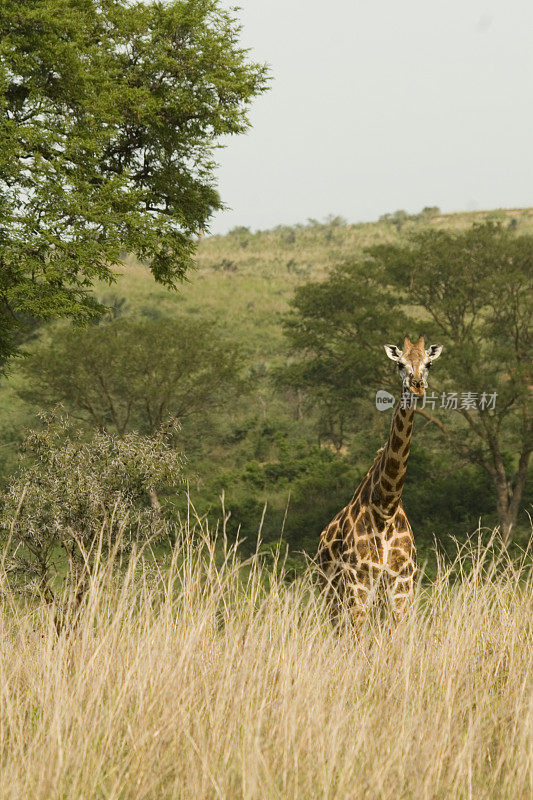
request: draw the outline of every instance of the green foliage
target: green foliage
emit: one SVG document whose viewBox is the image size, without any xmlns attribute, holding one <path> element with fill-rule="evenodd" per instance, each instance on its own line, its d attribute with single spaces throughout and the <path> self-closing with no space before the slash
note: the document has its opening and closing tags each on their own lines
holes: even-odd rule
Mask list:
<svg viewBox="0 0 533 800">
<path fill-rule="evenodd" d="M 228 234 L 230 236 L 234 236 L 238 237 L 243 236 L 246 236 L 252 233 L 249 227 L 240 225 L 241 226 L 236 226 L 229 231 Z"/>
<path fill-rule="evenodd" d="M 422 209 L 419 216 L 423 219 L 427 219 L 429 220 L 441 215 L 441 209 L 437 206 L 427 206 Z"/>
<path fill-rule="evenodd" d="M 334 268 L 327 280 L 307 284 L 296 288 L 291 310 L 284 324 L 291 351 L 295 357 L 290 364 L 277 372 L 277 378 L 281 385 L 304 390 L 310 403 L 319 409 L 319 437 L 330 441 L 340 450 L 345 443 L 346 434 L 361 422 L 371 392 L 385 380 L 388 365 L 383 357 L 382 343 L 399 338 L 406 329 L 407 321 L 404 312 L 398 309 L 398 296 L 384 288 L 384 274 L 371 263 L 352 259 Z"/>
<path fill-rule="evenodd" d="M 162 530 L 162 520 L 159 508 L 152 508 L 149 495 L 164 486 L 174 486 L 183 479 L 183 459 L 171 445 L 173 427 L 168 425 L 149 438 L 132 432 L 121 438 L 101 431 L 84 442 L 67 418 L 49 416 L 43 430 L 28 434 L 23 449 L 26 461 L 11 481 L 3 497 L 0 530 L 5 548 L 4 561 L 7 571 L 24 584 L 51 598 L 59 564 L 68 562 L 66 579 L 73 584 L 87 583 L 87 571 L 96 558 L 125 550 L 135 541 L 156 537 Z"/>
<path fill-rule="evenodd" d="M 430 333 L 430 319 L 413 298 L 409 281 L 395 282 L 382 265 L 383 280 L 393 301 L 378 333 L 370 325 L 366 341 L 347 335 L 342 346 L 366 347 L 367 358 L 377 360 L 361 397 L 345 392 L 343 445 L 337 453 L 330 445 L 339 430 L 333 415 L 320 410 L 320 386 L 275 383 L 270 379 L 287 360 L 287 341 L 281 328 L 294 292 L 305 282 L 327 281 L 333 266 L 341 260 L 354 262 L 354 281 L 366 247 L 379 243 L 409 244 L 409 234 L 421 229 L 421 221 L 409 219 L 400 233 L 386 222 L 334 227 L 335 246 L 326 240 L 327 224 L 284 226 L 268 231 L 203 238 L 197 251 L 198 268 L 179 292 L 169 292 L 152 280 L 148 269 L 129 258 L 119 286 L 126 300 L 125 314 L 140 324 L 149 312 L 151 321 L 188 318 L 202 326 L 204 320 L 216 318 L 218 331 L 228 330 L 242 344 L 246 357 L 243 368 L 250 376 L 249 391 L 218 408 L 185 418 L 179 436 L 180 448 L 187 452 L 191 494 L 199 513 L 219 514 L 219 495 L 226 491 L 226 508 L 233 513 L 227 528 L 235 535 L 238 528 L 253 550 L 266 501 L 262 535 L 266 544 L 278 541 L 282 530 L 294 554 L 303 549 L 314 556 L 320 530 L 347 501 L 387 436 L 390 417 L 374 409 L 374 392 L 378 387 L 397 392 L 396 374 L 380 349 L 385 340 L 401 344 L 403 334 Z M 404 495 L 407 510 L 414 529 L 421 560 L 425 561 L 435 534 L 443 545 L 451 532 L 461 540 L 479 524 L 492 526 L 497 521 L 495 491 L 482 468 L 467 464 L 435 426 L 418 416 Z M 9 377 L 0 383 L 1 468 L 3 481 L 12 470 L 21 429 L 33 425 L 30 415 L 34 406 L 21 402 L 19 392 L 32 401 L 32 383 L 40 385 L 39 362 L 35 361 L 35 377 L 22 377 L 23 359 L 13 362 Z M 466 231 L 486 216 L 479 212 L 435 217 L 423 222 L 429 230 Z M 430 389 L 470 389 L 446 374 L 449 343 L 430 376 Z M 528 540 L 526 510 L 531 509 L 533 480 L 522 495 L 522 527 L 514 536 L 524 544 Z M 533 210 L 506 212 L 509 219 L 518 219 L 518 233 L 533 232 Z M 69 328 L 56 331 L 44 326 L 40 332 L 44 359 L 46 341 L 52 341 L 55 352 Z M 508 440 L 504 451 L 506 470 L 516 467 L 516 451 Z M 339 320 L 351 324 L 351 314 L 363 314 L 354 297 Z M 103 304 L 120 306 L 104 284 L 96 288 Z M 399 310 L 417 320 L 393 330 Z M 301 357 L 307 355 L 302 350 L 289 356 L 292 377 Z M 177 510 L 186 511 L 185 497 L 179 494 L 171 503 Z M 75 375 L 79 364 L 75 358 L 64 367 L 65 375 Z M 328 333 L 326 314 L 324 339 L 335 335 L 335 320 Z M 439 416 L 445 424 L 453 423 L 451 411 Z M 339 295 L 354 291 L 346 280 Z M 147 431 L 141 418 L 129 424 Z M 91 336 L 99 327 L 88 326 L 84 332 Z M 374 314 L 374 303 L 370 299 L 366 312 Z M 120 369 L 131 369 L 126 355 Z M 226 259 L 232 269 L 217 269 Z M 37 343 L 29 342 L 26 348 L 31 354 Z M 246 248 L 240 246 L 241 237 L 250 242 Z M 284 267 L 291 258 L 291 271 Z M 43 394 L 38 402 L 48 404 Z M 168 338 L 158 334 L 159 343 Z"/>
<path fill-rule="evenodd" d="M 314 556 L 321 531 L 347 502 L 353 494 L 354 488 L 363 476 L 364 471 L 350 460 L 339 457 L 328 449 L 311 447 L 303 459 L 300 455 L 302 470 L 290 487 L 290 498 L 284 530 L 285 536 L 294 551 L 305 551 Z"/>
<path fill-rule="evenodd" d="M 406 222 L 411 218 L 406 211 L 400 209 L 393 213 L 387 213 L 379 217 L 379 221 L 385 222 L 394 226 L 400 232 L 405 222 Z"/>
<path fill-rule="evenodd" d="M 218 497 L 224 490 L 226 507 L 232 511 L 227 530 L 245 539 L 245 548 L 254 549 L 259 525 L 262 519 L 262 540 L 268 543 L 279 540 L 281 533 L 295 555 L 304 551 L 314 557 L 320 531 L 349 500 L 368 468 L 386 433 L 378 435 L 368 429 L 348 439 L 351 446 L 348 452 L 339 453 L 301 438 L 302 425 L 289 428 L 280 420 L 270 419 L 265 423 L 247 431 L 245 442 L 256 444 L 239 466 L 216 473 L 209 482 L 208 493 L 194 492 L 194 497 L 205 506 L 206 500 L 215 509 Z M 409 465 L 409 473 L 404 492 L 404 503 L 416 534 L 417 546 L 421 560 L 430 559 L 433 568 L 435 538 L 441 547 L 453 551 L 450 534 L 462 539 L 466 531 L 475 531 L 481 518 L 490 527 L 497 520 L 493 488 L 487 474 L 472 465 L 458 464 L 455 456 L 438 447 L 418 421 L 416 428 Z"/>
<path fill-rule="evenodd" d="M 168 416 L 181 420 L 191 416 L 202 416 L 229 403 L 244 390 L 240 349 L 235 343 L 222 335 L 213 323 L 179 316 L 173 319 L 161 318 L 155 319 L 120 317 L 82 329 L 78 327 L 57 328 L 49 340 L 42 341 L 23 362 L 22 371 L 27 380 L 19 394 L 46 409 L 61 401 L 76 417 L 89 421 L 100 430 L 114 430 L 121 436 L 133 428 L 152 436 Z"/>
<path fill-rule="evenodd" d="M 225 489 L 226 507 L 232 511 L 227 530 L 244 539 L 250 552 L 255 546 L 258 528 L 262 519 L 261 537 L 266 542 L 277 541 L 282 534 L 294 553 L 303 551 L 314 552 L 320 532 L 339 508 L 347 502 L 360 475 L 360 471 L 346 460 L 340 459 L 330 450 L 296 438 L 281 421 L 270 420 L 265 426 L 260 426 L 257 431 L 262 431 L 265 442 L 257 442 L 256 458 L 247 460 L 239 467 L 217 476 L 217 483 Z"/>
<path fill-rule="evenodd" d="M 80 320 L 96 318 L 103 310 L 89 291 L 95 280 L 113 281 L 112 267 L 126 251 L 148 261 L 155 279 L 170 287 L 191 267 L 197 233 L 205 228 L 212 211 L 223 206 L 214 185 L 213 149 L 219 137 L 244 131 L 248 125 L 246 107 L 266 85 L 266 68 L 248 61 L 248 52 L 238 46 L 239 27 L 232 12 L 224 10 L 217 0 L 172 0 L 164 3 L 109 0 L 7 0 L 0 5 L 0 128 L 2 143 L 0 162 L 0 359 L 4 361 L 15 346 L 14 336 L 21 313 L 40 318 L 65 316 Z"/>
<path fill-rule="evenodd" d="M 457 458 L 485 469 L 492 478 L 503 536 L 508 537 L 516 522 L 522 498 L 533 441 L 533 430 L 530 412 L 531 388 L 532 308 L 533 236 L 516 236 L 507 229 L 488 222 L 457 233 L 429 228 L 411 233 L 404 242 L 375 245 L 367 250 L 371 258 L 355 260 L 334 268 L 326 280 L 297 288 L 292 313 L 286 320 L 286 330 L 294 362 L 277 372 L 279 381 L 295 390 L 303 390 L 319 410 L 317 433 L 341 450 L 352 432 L 372 421 L 372 394 L 390 382 L 390 368 L 381 350 L 384 342 L 401 342 L 405 333 L 425 331 L 428 345 L 432 336 L 446 347 L 430 389 L 472 393 L 476 397 L 497 393 L 496 408 L 458 409 L 449 419 L 419 408 L 419 412 L 436 425 L 445 438 L 444 447 L 453 446 Z"/>
<path fill-rule="evenodd" d="M 533 343 L 533 236 L 517 236 L 506 228 L 488 222 L 461 233 L 427 230 L 412 234 L 405 245 L 377 245 L 370 250 L 380 268 L 385 270 L 391 283 L 406 294 L 406 300 L 422 311 L 413 315 L 424 323 L 424 330 L 445 345 L 445 353 L 439 373 L 447 376 L 434 386 L 478 395 L 497 393 L 496 408 L 459 409 L 450 420 L 435 421 L 440 431 L 459 456 L 485 469 L 491 477 L 497 496 L 499 520 L 504 536 L 509 536 L 517 517 L 525 484 L 530 455 L 533 448 L 533 421 L 531 417 L 531 388 L 533 381 L 531 354 Z"/>
<path fill-rule="evenodd" d="M 461 537 L 465 531 L 475 530 L 481 518 L 486 526 L 496 522 L 494 492 L 489 476 L 472 464 L 458 464 L 454 454 L 432 446 L 421 430 L 420 420 L 417 421 L 408 468 L 408 476 L 403 493 L 403 502 L 408 511 L 410 520 L 416 532 L 417 548 L 427 557 L 436 538 L 442 547 L 448 546 L 451 555 L 453 548 L 452 543 L 446 536 L 451 533 Z M 432 491 L 433 485 L 439 489 Z"/>
<path fill-rule="evenodd" d="M 409 215 L 405 210 L 398 210 L 392 214 L 388 213 L 384 214 L 379 217 L 380 222 L 384 222 L 393 226 L 400 232 L 406 222 L 429 222 L 442 214 L 438 206 L 425 206 L 420 213 Z"/>
</svg>

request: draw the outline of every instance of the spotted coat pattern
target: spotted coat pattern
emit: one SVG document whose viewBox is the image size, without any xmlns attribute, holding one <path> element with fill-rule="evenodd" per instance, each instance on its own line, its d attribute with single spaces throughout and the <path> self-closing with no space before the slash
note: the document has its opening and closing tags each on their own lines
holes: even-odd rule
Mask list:
<svg viewBox="0 0 533 800">
<path fill-rule="evenodd" d="M 387 353 L 392 360 L 397 361 L 402 379 L 403 393 L 394 413 L 389 437 L 384 447 L 379 451 L 371 468 L 356 490 L 349 504 L 339 512 L 321 534 L 317 558 L 321 586 L 331 602 L 331 607 L 335 617 L 343 604 L 348 606 L 354 622 L 359 626 L 374 605 L 381 609 L 387 603 L 397 618 L 404 614 L 413 598 L 416 573 L 416 551 L 413 533 L 401 501 L 413 426 L 414 410 L 411 400 L 413 394 L 423 396 L 427 383 L 428 369 L 432 361 L 440 355 L 441 346 L 433 346 L 425 351 L 423 336 L 415 345 L 406 336 L 403 352 L 394 347 L 386 346 Z"/>
<path fill-rule="evenodd" d="M 346 507 L 339 512 L 321 534 L 317 559 L 321 584 L 336 608 L 343 601 L 350 606 L 355 621 L 361 622 L 373 601 L 382 603 L 385 599 L 390 602 L 396 615 L 401 617 L 413 596 L 416 567 L 416 552 L 413 533 L 401 502 L 401 497 L 410 445 L 414 412 L 412 408 L 401 408 L 399 404 L 395 411 L 391 432 L 387 444 L 379 451 L 374 463 Z"/>
</svg>

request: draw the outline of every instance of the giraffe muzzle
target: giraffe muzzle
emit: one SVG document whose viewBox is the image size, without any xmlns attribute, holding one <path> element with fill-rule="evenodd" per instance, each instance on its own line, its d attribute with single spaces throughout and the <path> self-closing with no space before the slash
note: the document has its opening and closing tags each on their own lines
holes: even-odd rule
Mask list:
<svg viewBox="0 0 533 800">
<path fill-rule="evenodd" d="M 410 391 L 414 394 L 421 396 L 424 394 L 425 390 L 424 382 L 421 378 L 421 380 L 411 380 L 410 385 Z"/>
</svg>

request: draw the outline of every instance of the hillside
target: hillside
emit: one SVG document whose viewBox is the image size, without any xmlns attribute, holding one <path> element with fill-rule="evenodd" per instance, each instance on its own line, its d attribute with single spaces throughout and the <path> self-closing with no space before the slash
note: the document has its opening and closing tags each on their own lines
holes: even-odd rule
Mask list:
<svg viewBox="0 0 533 800">
<path fill-rule="evenodd" d="M 189 276 L 189 282 L 174 293 L 156 285 L 147 269 L 130 260 L 113 288 L 100 287 L 99 292 L 103 297 L 112 294 L 125 298 L 132 312 L 151 305 L 163 313 L 175 313 L 178 309 L 193 314 L 206 314 L 228 323 L 257 355 L 259 361 L 281 355 L 283 345 L 279 317 L 285 313 L 295 287 L 301 283 L 322 278 L 333 265 L 344 258 L 358 254 L 371 245 L 401 239 L 422 226 L 462 230 L 477 222 L 488 220 L 514 226 L 519 233 L 533 233 L 533 208 L 426 216 L 422 214 L 396 224 L 392 221 L 350 224 L 339 218 L 332 218 L 323 222 L 312 221 L 306 226 L 280 226 L 272 230 L 252 232 L 245 228 L 238 228 L 226 235 L 205 237 L 199 244 L 197 256 L 197 271 Z"/>
<path fill-rule="evenodd" d="M 224 490 L 232 509 L 234 526 L 246 534 L 256 530 L 266 501 L 269 508 L 265 524 L 266 539 L 278 536 L 289 501 L 292 509 L 285 532 L 300 546 L 313 547 L 321 524 L 328 521 L 330 510 L 341 507 L 374 451 L 382 442 L 389 422 L 377 413 L 371 427 L 362 432 L 364 441 L 349 459 L 340 458 L 323 446 L 317 449 L 315 420 L 307 414 L 301 415 L 282 393 L 274 389 L 269 378 L 272 368 L 284 362 L 286 347 L 281 324 L 296 286 L 325 277 L 333 265 L 371 245 L 402 240 L 412 231 L 428 228 L 460 230 L 489 219 L 523 233 L 533 233 L 533 208 L 442 215 L 434 208 L 410 217 L 401 211 L 373 223 L 350 224 L 339 218 L 254 232 L 239 227 L 224 236 L 208 236 L 198 243 L 197 270 L 174 292 L 156 284 L 147 268 L 130 258 L 118 272 L 114 286 L 96 286 L 97 295 L 110 306 L 119 302 L 121 313 L 132 316 L 169 317 L 184 314 L 202 320 L 215 320 L 221 329 L 243 346 L 243 363 L 252 388 L 239 405 L 184 430 L 184 441 L 189 459 L 190 479 L 201 511 L 216 506 L 219 493 Z M 16 456 L 24 427 L 37 425 L 37 406 L 22 401 L 17 392 L 25 384 L 16 361 L 0 386 L 0 475 L 4 481 L 16 465 Z M 439 480 L 449 488 L 442 493 L 444 505 L 432 509 L 434 516 L 429 522 L 423 500 L 410 500 L 425 527 L 424 534 L 429 540 L 436 531 L 452 531 L 456 522 L 464 532 L 466 516 L 453 515 L 453 504 L 445 502 L 446 491 L 463 496 L 458 475 L 442 465 Z M 487 509 L 488 490 L 485 479 L 469 477 L 470 493 L 477 503 L 471 512 L 472 526 Z M 432 470 L 429 452 L 413 456 L 412 473 L 427 481 Z M 405 490 L 414 491 L 414 480 Z M 488 508 L 488 522 L 495 522 Z M 46 327 L 39 334 L 46 337 Z"/>
</svg>

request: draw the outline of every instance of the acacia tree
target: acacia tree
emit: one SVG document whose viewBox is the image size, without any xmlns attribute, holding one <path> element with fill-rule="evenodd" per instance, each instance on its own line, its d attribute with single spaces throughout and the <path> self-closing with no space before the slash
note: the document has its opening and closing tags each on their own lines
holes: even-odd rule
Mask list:
<svg viewBox="0 0 533 800">
<path fill-rule="evenodd" d="M 430 406 L 416 411 L 436 426 L 446 443 L 459 457 L 484 469 L 490 476 L 495 490 L 499 523 L 504 541 L 509 540 L 515 526 L 523 495 L 533 443 L 533 423 L 531 411 L 532 361 L 532 316 L 533 236 L 518 236 L 501 227 L 487 222 L 460 233 L 428 230 L 414 234 L 404 245 L 383 245 L 372 248 L 371 253 L 396 287 L 400 300 L 418 306 L 425 314 L 424 330 L 445 345 L 445 355 L 432 389 L 458 391 L 459 401 L 449 414 L 441 410 L 442 400 L 436 404 L 436 412 Z"/>
<path fill-rule="evenodd" d="M 352 262 L 336 268 L 327 280 L 298 288 L 294 297 L 292 314 L 286 324 L 290 345 L 297 358 L 281 377 L 292 386 L 305 388 L 313 400 L 336 422 L 338 438 L 363 428 L 369 416 L 360 401 L 377 388 L 388 384 L 381 347 L 386 341 L 401 343 L 409 330 L 444 345 L 445 351 L 429 387 L 436 399 L 417 410 L 439 433 L 442 447 L 452 449 L 459 463 L 474 464 L 489 473 L 494 488 L 499 523 L 504 541 L 511 537 L 522 501 L 533 442 L 531 407 L 531 372 L 533 240 L 489 223 L 458 233 L 430 229 L 414 234 L 402 244 L 375 246 L 369 250 L 367 262 Z M 456 410 L 448 395 L 455 390 L 458 400 Z M 442 392 L 448 398 L 443 409 Z"/>
<path fill-rule="evenodd" d="M 249 61 L 247 51 L 238 46 L 239 27 L 232 12 L 222 9 L 218 0 L 172 0 L 165 2 L 114 0 L 5 0 L 0 5 L 0 364 L 16 349 L 16 332 L 24 317 L 43 318 L 62 316 L 79 319 L 93 318 L 104 310 L 89 291 L 96 278 L 111 282 L 122 252 L 129 252 L 148 262 L 157 281 L 173 287 L 190 266 L 197 233 L 205 228 L 212 211 L 223 206 L 215 187 L 213 150 L 221 136 L 246 130 L 248 103 L 266 87 L 266 67 Z"/>
<path fill-rule="evenodd" d="M 242 360 L 240 348 L 221 334 L 212 323 L 185 318 L 151 320 L 121 317 L 82 329 L 77 327 L 56 330 L 47 341 L 39 343 L 20 365 L 27 378 L 27 388 L 19 391 L 23 398 L 47 409 L 61 402 L 73 417 L 87 421 L 98 430 L 116 432 L 121 438 L 135 429 L 153 437 L 169 417 L 181 420 L 196 415 L 202 415 L 233 401 L 245 388 L 241 373 Z"/>
<path fill-rule="evenodd" d="M 326 281 L 314 281 L 297 288 L 284 327 L 293 356 L 286 366 L 277 371 L 276 378 L 279 385 L 304 392 L 308 403 L 318 411 L 319 439 L 330 441 L 338 451 L 342 449 L 349 435 L 362 420 L 368 421 L 371 404 L 367 401 L 377 386 L 387 382 L 387 365 L 381 345 L 392 338 L 402 336 L 406 330 L 407 318 L 397 307 L 396 293 L 385 290 L 383 272 L 374 264 L 351 259 L 335 267 Z"/>
</svg>

